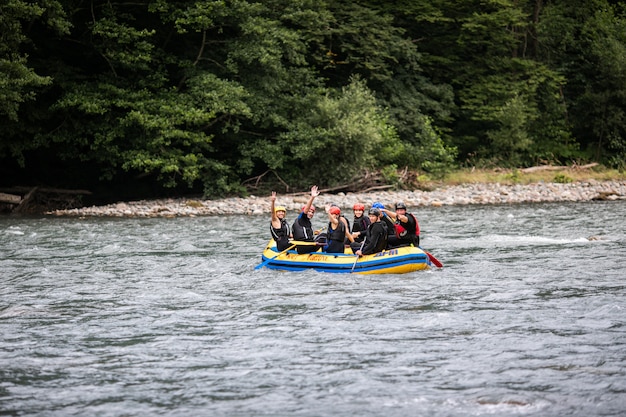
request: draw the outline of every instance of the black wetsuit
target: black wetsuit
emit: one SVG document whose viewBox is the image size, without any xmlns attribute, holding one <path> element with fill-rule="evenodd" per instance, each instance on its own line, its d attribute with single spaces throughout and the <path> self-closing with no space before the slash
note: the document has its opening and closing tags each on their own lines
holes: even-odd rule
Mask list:
<svg viewBox="0 0 626 417">
<path fill-rule="evenodd" d="M 394 225 L 394 235 L 388 237 L 388 247 L 393 248 L 413 245 L 415 246 L 419 246 L 419 239 L 417 219 L 410 213 L 406 213 L 408 220 L 405 224 L 398 219 L 397 219 Z"/>
<path fill-rule="evenodd" d="M 365 237 L 366 231 L 370 224 L 371 223 L 368 216 L 362 216 L 358 218 L 355 216 L 353 221 L 352 232 L 361 232 L 358 237 L 354 238 L 355 242 L 362 242 Z"/>
<path fill-rule="evenodd" d="M 293 236 L 294 240 L 310 242 L 314 242 L 314 235 L 311 222 L 305 212 L 301 212 L 294 222 L 292 226 Z M 310 253 L 318 250 L 318 246 L 314 245 L 299 245 L 295 247 L 297 251 L 300 254 Z"/>
<path fill-rule="evenodd" d="M 324 251 L 331 253 L 344 253 L 345 248 L 344 243 L 346 228 L 345 224 L 340 220 L 338 222 L 337 228 L 333 230 L 331 227 L 332 223 L 329 222 L 328 229 L 328 243 L 325 247 Z"/>
<path fill-rule="evenodd" d="M 355 242 L 350 245 L 354 253 L 363 246 L 361 250 L 363 255 L 373 254 L 385 250 L 387 245 L 388 232 L 386 225 L 383 221 L 377 221 L 379 222 L 372 223 L 368 228 L 365 235 L 365 244 L 361 243 Z"/>
<path fill-rule="evenodd" d="M 278 250 L 282 251 L 286 249 L 290 246 L 289 239 L 290 232 L 289 227 L 285 219 L 280 219 L 281 225 L 280 229 L 275 228 L 270 224 L 270 230 L 272 238 L 276 241 Z"/>
</svg>

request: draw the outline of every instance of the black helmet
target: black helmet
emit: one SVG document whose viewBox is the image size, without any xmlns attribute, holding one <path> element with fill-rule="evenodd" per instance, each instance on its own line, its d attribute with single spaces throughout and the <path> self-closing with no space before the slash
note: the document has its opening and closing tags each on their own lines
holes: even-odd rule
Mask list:
<svg viewBox="0 0 626 417">
<path fill-rule="evenodd" d="M 395 206 L 396 210 L 400 209 L 404 209 L 406 210 L 407 208 L 404 202 L 397 202 Z"/>
<path fill-rule="evenodd" d="M 368 213 L 370 215 L 374 215 L 380 218 L 381 212 L 378 208 L 373 208 L 375 207 L 371 208 L 370 209 Z"/>
</svg>

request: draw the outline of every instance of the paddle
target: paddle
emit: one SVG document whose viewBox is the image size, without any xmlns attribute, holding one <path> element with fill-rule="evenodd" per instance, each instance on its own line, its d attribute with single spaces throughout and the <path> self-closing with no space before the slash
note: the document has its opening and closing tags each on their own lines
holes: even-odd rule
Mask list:
<svg viewBox="0 0 626 417">
<path fill-rule="evenodd" d="M 312 241 L 296 241 L 294 240 L 289 242 L 292 243 L 292 244 L 301 246 L 308 245 L 315 245 L 322 246 L 325 244 L 323 243 Z"/>
<path fill-rule="evenodd" d="M 275 257 L 269 258 L 267 259 L 260 264 L 255 267 L 255 270 L 257 270 L 261 268 L 271 261 L 275 259 L 277 257 L 283 254 L 296 246 L 296 244 L 292 244 L 286 249 L 274 256 Z"/>
<path fill-rule="evenodd" d="M 351 274 L 354 271 L 356 264 L 359 258 L 359 255 L 356 255 L 356 258 L 351 270 Z M 366 238 L 364 238 L 364 239 L 359 250 L 362 250 L 364 246 Z"/>
<path fill-rule="evenodd" d="M 436 258 L 430 253 L 426 251 L 424 251 L 427 255 L 431 262 L 432 263 L 439 268 L 443 268 L 443 264 Z"/>
</svg>

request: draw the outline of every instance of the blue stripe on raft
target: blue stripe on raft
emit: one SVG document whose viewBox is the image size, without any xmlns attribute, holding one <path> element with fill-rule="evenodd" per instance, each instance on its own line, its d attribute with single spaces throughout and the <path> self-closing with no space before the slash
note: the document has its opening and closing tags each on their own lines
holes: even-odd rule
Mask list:
<svg viewBox="0 0 626 417">
<path fill-rule="evenodd" d="M 280 261 L 275 259 L 269 262 L 266 267 L 272 269 L 278 269 L 288 271 L 300 271 L 310 269 L 326 272 L 351 272 L 354 263 L 346 264 L 324 263 L 318 261 L 314 262 Z M 408 255 L 397 256 L 393 258 L 387 258 L 378 260 L 362 261 L 358 262 L 354 268 L 354 272 L 363 272 L 376 270 L 386 268 L 396 267 L 408 264 L 429 264 L 425 254 L 406 254 Z M 336 257 L 348 257 L 353 260 L 355 255 L 337 254 Z M 263 255 L 263 261 L 268 259 Z M 327 256 L 335 254 L 324 254 Z"/>
</svg>

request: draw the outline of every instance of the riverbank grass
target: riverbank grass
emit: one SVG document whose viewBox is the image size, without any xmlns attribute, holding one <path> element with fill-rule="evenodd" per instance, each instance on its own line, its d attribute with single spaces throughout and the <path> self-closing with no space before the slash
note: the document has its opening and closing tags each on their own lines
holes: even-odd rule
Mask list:
<svg viewBox="0 0 626 417">
<path fill-rule="evenodd" d="M 549 169 L 525 170 L 521 169 L 505 169 L 501 168 L 493 169 L 480 169 L 474 168 L 460 169 L 449 174 L 438 184 L 443 185 L 455 185 L 485 183 L 496 183 L 512 185 L 516 184 L 551 183 L 565 183 L 594 180 L 599 181 L 621 181 L 626 180 L 626 172 L 621 172 L 614 169 L 609 169 L 602 167 L 595 167 L 583 169 L 574 167 L 552 167 Z"/>
</svg>

